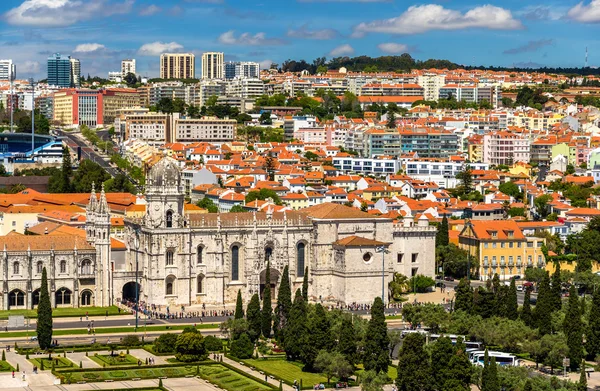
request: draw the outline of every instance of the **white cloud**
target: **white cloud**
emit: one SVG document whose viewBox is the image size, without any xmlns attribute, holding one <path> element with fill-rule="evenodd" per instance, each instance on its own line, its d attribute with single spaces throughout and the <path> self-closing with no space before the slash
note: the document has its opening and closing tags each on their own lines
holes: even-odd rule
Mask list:
<svg viewBox="0 0 600 391">
<path fill-rule="evenodd" d="M 267 38 L 265 32 L 259 32 L 253 35 L 250 33 L 243 33 L 236 38 L 234 30 L 230 30 L 220 35 L 218 39 L 219 43 L 227 45 L 241 45 L 252 46 L 275 45 L 280 45 L 284 43 L 282 40 L 275 38 Z"/>
<path fill-rule="evenodd" d="M 266 69 L 266 70 L 270 69 L 271 65 L 275 62 L 271 61 L 273 60 L 267 59 L 260 62 L 259 61 L 260 69 L 262 70 Z"/>
<path fill-rule="evenodd" d="M 161 8 L 153 4 L 140 10 L 139 15 L 144 16 L 150 16 L 155 14 L 161 11 Z"/>
<path fill-rule="evenodd" d="M 351 55 L 355 52 L 354 51 L 353 47 L 348 44 L 343 44 L 331 50 L 328 55 L 332 57 L 337 57 L 342 56 Z"/>
<path fill-rule="evenodd" d="M 454 30 L 470 28 L 481 28 L 499 30 L 513 30 L 523 28 L 522 22 L 514 18 L 510 10 L 490 5 L 479 6 L 469 10 L 464 14 L 459 11 L 447 9 L 440 5 L 432 4 L 417 6 L 411 6 L 402 14 L 398 17 L 366 23 L 362 23 L 354 27 L 353 37 L 360 37 L 369 32 L 396 34 L 413 34 L 422 33 L 432 30 Z"/>
<path fill-rule="evenodd" d="M 89 19 L 120 14 L 125 14 L 130 12 L 135 0 L 125 0 L 121 2 L 111 3 L 107 0 L 90 0 L 86 1 L 76 0 L 25 0 L 22 4 L 15 8 L 11 9 L 4 14 L 4 19 L 8 24 L 37 27 L 62 27 L 72 25 Z"/>
<path fill-rule="evenodd" d="M 36 74 L 40 72 L 41 66 L 39 62 L 35 61 L 25 61 L 22 63 L 17 63 L 17 71 L 24 74 Z"/>
<path fill-rule="evenodd" d="M 105 49 L 105 46 L 101 44 L 95 43 L 88 43 L 84 44 L 81 44 L 77 45 L 74 51 L 74 52 L 81 53 L 95 52 L 96 51 Z"/>
<path fill-rule="evenodd" d="M 592 0 L 589 4 L 585 5 L 583 1 L 579 3 L 569 10 L 567 15 L 569 18 L 579 22 L 586 23 L 600 23 L 600 0 Z"/>
<path fill-rule="evenodd" d="M 398 43 L 382 43 L 376 46 L 383 52 L 390 54 L 401 54 L 409 51 L 409 49 L 407 45 Z"/>
<path fill-rule="evenodd" d="M 299 28 L 295 30 L 292 29 L 288 30 L 287 35 L 288 37 L 297 38 L 307 39 L 322 40 L 328 40 L 336 38 L 339 34 L 337 30 L 326 28 L 328 29 L 309 30 L 305 24 Z"/>
<path fill-rule="evenodd" d="M 183 46 L 175 42 L 165 43 L 156 41 L 156 42 L 150 43 L 142 45 L 138 51 L 138 55 L 154 56 L 159 55 L 163 53 L 170 52 L 177 52 L 182 50 Z"/>
</svg>

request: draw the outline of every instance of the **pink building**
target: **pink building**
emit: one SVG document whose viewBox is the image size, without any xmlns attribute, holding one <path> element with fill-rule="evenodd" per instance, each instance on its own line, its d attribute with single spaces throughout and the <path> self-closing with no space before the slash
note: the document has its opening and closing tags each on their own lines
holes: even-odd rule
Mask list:
<svg viewBox="0 0 600 391">
<path fill-rule="evenodd" d="M 530 140 L 522 135 L 505 131 L 498 131 L 496 132 L 488 133 L 483 136 L 483 162 L 493 165 L 511 165 L 517 162 L 530 162 Z"/>
</svg>

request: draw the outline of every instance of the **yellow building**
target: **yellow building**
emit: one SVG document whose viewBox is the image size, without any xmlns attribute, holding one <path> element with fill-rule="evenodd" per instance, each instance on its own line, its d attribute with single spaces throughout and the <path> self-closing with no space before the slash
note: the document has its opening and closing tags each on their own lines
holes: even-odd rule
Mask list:
<svg viewBox="0 0 600 391">
<path fill-rule="evenodd" d="M 491 221 L 469 220 L 459 235 L 459 247 L 468 251 L 469 255 L 479 261 L 479 267 L 478 272 L 481 280 L 491 279 L 496 272 L 502 279 L 509 279 L 515 276 L 523 276 L 527 267 L 545 267 L 545 261 L 542 249 L 546 239 L 524 236 L 516 222 L 511 220 L 499 221 Z"/>
<path fill-rule="evenodd" d="M 468 146 L 468 155 L 469 161 L 474 162 L 479 162 L 483 161 L 483 144 L 481 143 L 469 143 Z"/>
<path fill-rule="evenodd" d="M 519 176 L 524 175 L 528 177 L 529 179 L 531 176 L 531 171 L 532 167 L 527 163 L 523 162 L 515 162 L 509 170 L 510 174 L 514 176 Z"/>
</svg>

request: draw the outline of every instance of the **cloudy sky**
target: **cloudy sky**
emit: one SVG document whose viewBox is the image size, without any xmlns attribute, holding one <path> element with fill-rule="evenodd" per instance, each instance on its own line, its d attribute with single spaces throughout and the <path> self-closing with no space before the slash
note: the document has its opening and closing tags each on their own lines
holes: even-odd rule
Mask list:
<svg viewBox="0 0 600 391">
<path fill-rule="evenodd" d="M 158 56 L 164 52 L 192 52 L 198 55 L 205 51 L 224 51 L 227 59 L 255 61 L 265 64 L 280 63 L 289 58 L 311 61 L 317 57 L 366 55 L 375 56 L 408 52 L 417 59 L 439 58 L 467 65 L 536 66 L 583 66 L 585 50 L 589 46 L 589 65 L 600 65 L 600 0 L 526 0 L 443 0 L 419 2 L 407 0 L 66 0 L 0 0 L 0 58 L 12 58 L 17 64 L 18 77 L 45 77 L 45 59 L 55 51 L 81 59 L 83 74 L 105 76 L 109 70 L 118 70 L 121 58 L 137 58 L 139 73 L 149 76 L 158 76 Z"/>
</svg>

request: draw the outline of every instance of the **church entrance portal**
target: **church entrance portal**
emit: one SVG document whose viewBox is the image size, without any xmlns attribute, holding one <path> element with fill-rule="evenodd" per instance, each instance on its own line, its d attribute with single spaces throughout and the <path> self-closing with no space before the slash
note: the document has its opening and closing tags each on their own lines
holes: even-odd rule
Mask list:
<svg viewBox="0 0 600 391">
<path fill-rule="evenodd" d="M 132 302 L 135 302 L 136 298 L 136 283 L 134 282 L 128 282 L 123 286 L 122 295 L 122 299 L 124 300 L 128 300 Z M 138 298 L 139 300 L 139 294 L 141 289 L 139 284 L 137 284 L 137 288 Z"/>
<path fill-rule="evenodd" d="M 271 296 L 272 300 L 276 298 L 276 288 L 279 282 L 280 274 L 278 270 L 270 268 L 270 280 Z M 266 269 L 260 273 L 260 292 L 259 296 L 262 298 L 265 287 L 266 277 Z"/>
</svg>

